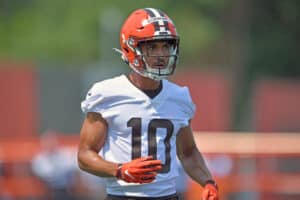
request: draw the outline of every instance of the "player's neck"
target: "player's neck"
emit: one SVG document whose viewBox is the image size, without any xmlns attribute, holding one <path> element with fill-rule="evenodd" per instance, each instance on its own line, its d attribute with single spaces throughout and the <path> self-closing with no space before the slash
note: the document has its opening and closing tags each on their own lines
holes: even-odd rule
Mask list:
<svg viewBox="0 0 300 200">
<path fill-rule="evenodd" d="M 142 76 L 134 72 L 131 72 L 128 76 L 131 82 L 138 88 L 142 90 L 154 90 L 158 88 L 159 88 L 160 84 L 161 84 L 160 81 L 158 81 L 145 77 Z"/>
</svg>

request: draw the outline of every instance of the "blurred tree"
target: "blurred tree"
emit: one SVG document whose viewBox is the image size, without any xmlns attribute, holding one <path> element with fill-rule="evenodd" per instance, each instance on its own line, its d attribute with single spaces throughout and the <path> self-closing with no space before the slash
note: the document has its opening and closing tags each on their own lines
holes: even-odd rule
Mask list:
<svg viewBox="0 0 300 200">
<path fill-rule="evenodd" d="M 283 1 L 277 0 L 250 0 L 251 2 L 252 11 L 249 20 L 248 40 L 247 43 L 248 47 L 246 60 L 242 71 L 238 76 L 238 86 L 235 91 L 235 100 L 236 102 L 234 116 L 234 128 L 238 130 L 245 130 L 245 124 L 242 122 L 249 121 L 246 117 L 250 110 L 250 102 L 249 102 L 252 86 L 255 80 L 265 77 L 275 77 L 299 79 L 300 77 L 300 62 L 299 58 L 300 46 L 300 42 L 299 38 L 300 32 L 299 20 L 300 10 L 300 1 L 296 0 L 287 0 Z"/>
<path fill-rule="evenodd" d="M 300 1 L 296 0 L 287 0 L 283 1 L 277 0 L 270 0 L 266 1 L 254 0 L 254 5 L 255 9 L 251 23 L 250 36 L 250 46 L 248 68 L 249 73 L 253 74 L 253 78 L 261 75 L 293 77 L 300 77 L 300 62 L 299 58 L 300 46 L 300 28 L 299 24 L 300 16 Z"/>
<path fill-rule="evenodd" d="M 219 0 L 215 1 L 205 0 L 192 0 L 188 3 L 178 0 L 167 0 L 156 2 L 152 2 L 140 0 L 133 0 L 129 5 L 126 1 L 118 0 L 111 2 L 100 0 L 89 0 L 85 1 L 75 0 L 53 0 L 49 1 L 27 0 L 0 0 L 0 38 L 1 43 L 0 50 L 1 58 L 32 59 L 39 59 L 83 62 L 99 58 L 101 53 L 98 44 L 101 33 L 99 29 L 99 22 L 103 12 L 113 7 L 119 9 L 124 17 L 133 10 L 140 7 L 148 7 L 152 6 L 159 7 L 167 12 L 175 21 L 182 39 L 182 51 L 181 60 L 188 64 L 205 65 L 233 65 L 234 60 L 239 59 L 239 51 L 232 50 L 230 45 L 237 41 L 236 48 L 247 47 L 246 52 L 248 56 L 245 61 L 248 68 L 247 73 L 256 76 L 262 74 L 267 74 L 283 76 L 299 76 L 299 60 L 297 56 L 299 49 L 299 38 L 300 26 L 298 26 L 299 19 L 300 1 L 296 0 L 247 0 L 249 5 L 242 7 L 237 5 L 245 4 L 235 0 Z M 247 17 L 243 12 L 248 12 Z"/>
<path fill-rule="evenodd" d="M 129 4 L 126 2 L 119 0 L 112 2 L 91 0 L 83 1 L 76 0 L 70 1 L 63 1 L 57 0 L 47 1 L 29 0 L 25 1 L 11 0 L 13 1 L 1 0 L 0 7 L 4 10 L 0 16 L 0 23 L 1 45 L 0 49 L 1 57 L 7 58 L 18 59 L 49 60 L 56 60 L 70 62 L 84 62 L 97 59 L 101 56 L 101 50 L 98 45 L 102 32 L 99 26 L 103 12 L 114 7 L 122 12 L 124 19 L 132 11 L 141 7 L 158 7 L 166 11 L 175 20 L 182 38 L 182 48 L 184 53 L 181 59 L 192 63 L 198 61 L 197 57 L 216 41 L 222 31 L 214 18 L 209 17 L 217 14 L 213 11 L 215 6 L 217 10 L 222 7 L 219 0 L 212 4 L 207 1 L 192 1 L 190 5 L 180 1 L 175 2 L 172 0 L 153 2 L 138 0 L 134 0 Z M 202 57 L 205 58 L 205 53 Z"/>
</svg>

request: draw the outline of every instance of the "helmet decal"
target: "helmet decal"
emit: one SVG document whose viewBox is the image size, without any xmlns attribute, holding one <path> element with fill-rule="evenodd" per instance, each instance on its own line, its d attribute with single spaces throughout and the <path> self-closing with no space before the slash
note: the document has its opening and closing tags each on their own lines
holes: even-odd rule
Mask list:
<svg viewBox="0 0 300 200">
<path fill-rule="evenodd" d="M 170 33 L 168 26 L 168 22 L 171 20 L 168 20 L 168 18 L 164 16 L 164 14 L 160 11 L 156 9 L 150 8 L 146 8 L 145 10 L 149 15 L 151 18 L 147 20 L 154 25 L 155 31 L 154 35 L 161 35 L 170 34 Z"/>
</svg>

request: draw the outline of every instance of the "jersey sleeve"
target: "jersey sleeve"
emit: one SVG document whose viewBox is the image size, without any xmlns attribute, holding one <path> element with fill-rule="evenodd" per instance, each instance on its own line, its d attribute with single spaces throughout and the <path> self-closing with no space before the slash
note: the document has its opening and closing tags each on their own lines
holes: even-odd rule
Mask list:
<svg viewBox="0 0 300 200">
<path fill-rule="evenodd" d="M 89 90 L 86 96 L 84 101 L 81 102 L 81 108 L 83 112 L 83 113 L 94 112 L 101 112 L 101 107 L 95 105 L 98 105 L 103 100 L 103 96 L 99 90 L 97 92 L 97 89 L 95 85 L 93 85 Z"/>
<path fill-rule="evenodd" d="M 102 87 L 101 83 L 95 83 L 88 92 L 84 101 L 81 102 L 81 108 L 83 112 L 83 113 L 94 112 L 99 113 L 101 114 L 103 118 L 107 118 L 111 113 L 109 111 L 110 104 L 112 103 L 111 98 L 107 95 L 107 92 L 104 87 Z"/>
</svg>

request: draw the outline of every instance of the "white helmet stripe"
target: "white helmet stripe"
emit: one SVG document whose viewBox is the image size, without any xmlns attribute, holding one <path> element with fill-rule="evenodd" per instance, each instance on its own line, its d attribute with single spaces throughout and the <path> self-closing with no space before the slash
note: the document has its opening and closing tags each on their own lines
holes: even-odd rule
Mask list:
<svg viewBox="0 0 300 200">
<path fill-rule="evenodd" d="M 163 20 L 160 19 L 165 16 L 162 16 L 158 10 L 151 8 L 148 9 L 155 15 L 153 16 L 158 18 L 158 24 L 161 26 L 165 25 L 164 24 Z"/>
<path fill-rule="evenodd" d="M 166 18 L 163 14 L 162 16 L 162 12 L 156 9 L 152 8 L 146 8 L 145 11 L 149 14 L 152 19 L 154 19 L 153 23 L 155 28 L 155 32 L 154 35 L 162 35 L 171 34 L 168 28 L 168 21 L 167 23 Z"/>
</svg>

